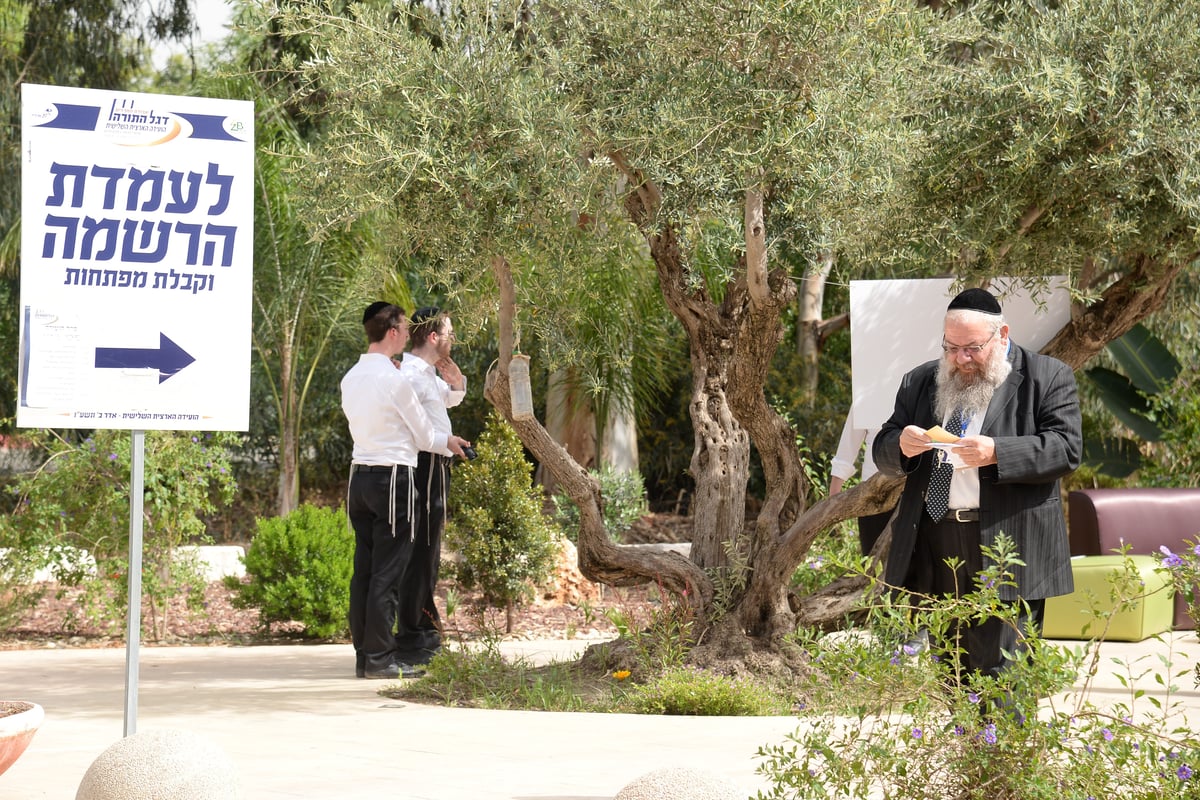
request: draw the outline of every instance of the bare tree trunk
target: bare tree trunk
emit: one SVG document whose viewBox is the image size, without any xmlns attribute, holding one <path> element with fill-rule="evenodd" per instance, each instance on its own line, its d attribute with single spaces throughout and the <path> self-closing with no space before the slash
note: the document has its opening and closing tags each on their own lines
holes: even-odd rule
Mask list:
<svg viewBox="0 0 1200 800">
<path fill-rule="evenodd" d="M 560 370 L 550 374 L 547 384 L 546 413 L 546 427 L 551 436 L 564 446 L 573 459 L 585 468 L 592 468 L 598 465 L 595 437 L 595 424 L 589 405 L 581 401 L 568 376 Z M 559 489 L 554 475 L 540 463 L 535 477 L 548 493 L 553 494 Z"/>
<path fill-rule="evenodd" d="M 799 385 L 802 400 L 809 409 L 814 405 L 819 387 L 819 360 L 822 337 L 821 327 L 822 323 L 824 291 L 833 263 L 832 253 L 827 252 L 822 254 L 815 270 L 808 272 L 800 282 L 799 301 L 799 311 L 796 328 L 797 350 L 800 362 L 801 374 Z"/>
<path fill-rule="evenodd" d="M 639 455 L 637 443 L 637 428 L 635 416 L 632 411 L 620 412 L 610 409 L 609 419 L 604 428 L 604 435 L 600 452 L 600 462 L 622 472 L 637 472 L 639 468 Z"/>
<path fill-rule="evenodd" d="M 280 367 L 279 430 L 277 512 L 279 516 L 286 516 L 298 506 L 299 497 L 299 453 L 299 425 L 294 370 L 294 351 L 291 345 L 291 331 L 289 330 L 280 351 Z"/>
<path fill-rule="evenodd" d="M 702 569 L 677 553 L 619 546 L 611 541 L 604 527 L 598 482 L 559 445 L 536 419 L 513 420 L 507 373 L 512 354 L 515 290 L 509 265 L 503 257 L 497 256 L 492 259 L 493 271 L 500 289 L 499 330 L 499 369 L 490 373 L 484 389 L 485 397 L 506 417 L 524 444 L 553 475 L 558 483 L 580 508 L 580 528 L 577 545 L 580 571 L 589 579 L 611 586 L 633 586 L 655 581 L 671 593 L 684 598 L 701 615 L 706 614 L 713 598 L 713 585 Z"/>
<path fill-rule="evenodd" d="M 1079 369 L 1107 345 L 1127 332 L 1136 324 L 1162 306 L 1165 301 L 1172 283 L 1184 265 L 1195 259 L 1198 254 L 1192 254 L 1189 258 L 1171 263 L 1163 263 L 1142 255 L 1136 258 L 1131 269 L 1104 291 L 1100 300 L 1070 322 L 1043 348 L 1043 352 L 1062 360 L 1074 369 Z"/>
</svg>

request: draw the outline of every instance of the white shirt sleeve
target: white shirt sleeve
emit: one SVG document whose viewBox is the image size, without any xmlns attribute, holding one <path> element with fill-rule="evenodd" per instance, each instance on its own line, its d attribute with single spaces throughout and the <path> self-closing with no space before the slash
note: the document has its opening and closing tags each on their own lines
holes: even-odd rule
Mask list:
<svg viewBox="0 0 1200 800">
<path fill-rule="evenodd" d="M 866 430 L 853 428 L 849 414 L 842 429 L 837 449 L 831 463 L 831 476 L 845 480 L 856 474 L 855 464 L 867 434 Z"/>
</svg>

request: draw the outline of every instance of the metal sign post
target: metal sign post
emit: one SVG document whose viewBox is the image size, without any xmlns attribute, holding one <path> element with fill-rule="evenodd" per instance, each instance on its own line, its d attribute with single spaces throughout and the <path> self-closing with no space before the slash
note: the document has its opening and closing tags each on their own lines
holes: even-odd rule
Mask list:
<svg viewBox="0 0 1200 800">
<path fill-rule="evenodd" d="M 135 429 L 131 434 L 130 522 L 126 662 L 126 674 L 124 728 L 124 737 L 136 733 L 138 690 L 142 573 L 144 466 L 144 451 L 145 431 Z"/>
</svg>

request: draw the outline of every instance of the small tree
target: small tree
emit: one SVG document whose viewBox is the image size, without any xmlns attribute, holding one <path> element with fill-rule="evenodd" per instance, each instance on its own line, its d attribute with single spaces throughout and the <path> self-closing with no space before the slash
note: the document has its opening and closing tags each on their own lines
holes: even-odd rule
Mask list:
<svg viewBox="0 0 1200 800">
<path fill-rule="evenodd" d="M 40 566 L 52 561 L 59 584 L 85 586 L 85 613 L 112 624 L 127 609 L 131 437 L 128 431 L 97 430 L 78 444 L 53 431 L 36 432 L 29 438 L 48 455 L 38 468 L 17 478 L 11 487 L 15 497 L 14 510 L 0 528 L 0 545 L 15 548 L 11 557 Z M 203 582 L 196 566 L 175 557 L 178 546 L 207 540 L 204 516 L 231 502 L 236 487 L 227 456 L 236 436 L 226 433 L 151 432 L 146 435 L 143 474 L 143 593 L 149 603 L 151 634 L 159 638 L 167 632 L 167 599 L 180 595 L 199 601 Z M 62 545 L 88 552 L 95 565 L 94 579 L 79 564 L 62 560 Z"/>
<path fill-rule="evenodd" d="M 478 459 L 456 466 L 450 490 L 452 517 L 447 523 L 446 542 L 463 556 L 457 571 L 458 581 L 466 588 L 478 587 L 489 605 L 506 610 L 506 632 L 512 632 L 514 606 L 529 599 L 535 584 L 545 581 L 549 574 L 560 533 L 542 513 L 542 498 L 532 482 L 532 471 L 516 433 L 497 411 L 493 411 L 477 443 Z"/>
<path fill-rule="evenodd" d="M 229 575 L 224 582 L 236 591 L 234 605 L 240 608 L 257 607 L 264 627 L 268 629 L 273 622 L 300 622 L 308 636 L 331 637 L 346 633 L 349 608 L 349 584 L 352 575 L 355 543 L 343 508 L 327 509 L 305 503 L 284 517 L 261 518 L 257 523 L 257 533 L 243 561 L 250 581 L 244 583 Z"/>
</svg>

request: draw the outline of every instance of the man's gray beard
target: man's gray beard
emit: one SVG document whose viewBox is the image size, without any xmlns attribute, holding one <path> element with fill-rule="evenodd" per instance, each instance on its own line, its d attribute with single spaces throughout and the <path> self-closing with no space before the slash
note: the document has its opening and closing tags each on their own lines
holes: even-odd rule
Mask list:
<svg viewBox="0 0 1200 800">
<path fill-rule="evenodd" d="M 952 373 L 952 361 L 944 356 L 939 365 L 937 377 L 936 412 L 941 420 L 947 419 L 952 410 L 961 409 L 966 417 L 985 412 L 995 391 L 1008 377 L 1012 368 L 1007 356 L 1006 348 L 995 347 L 982 371 L 976 374 L 974 382 L 968 383 L 963 380 L 963 374 L 958 372 Z"/>
</svg>

